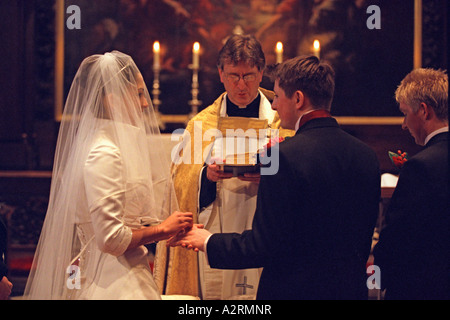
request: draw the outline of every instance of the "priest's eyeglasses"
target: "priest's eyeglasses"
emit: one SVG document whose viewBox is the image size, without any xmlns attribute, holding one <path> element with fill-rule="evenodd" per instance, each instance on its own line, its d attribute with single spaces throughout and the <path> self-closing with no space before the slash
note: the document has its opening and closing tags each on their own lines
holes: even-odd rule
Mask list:
<svg viewBox="0 0 450 320">
<path fill-rule="evenodd" d="M 226 79 L 230 82 L 234 84 L 236 84 L 240 81 L 241 77 L 246 84 L 252 82 L 256 80 L 256 75 L 254 74 L 247 74 L 242 76 L 235 74 L 228 74 L 227 72 L 226 77 Z"/>
</svg>

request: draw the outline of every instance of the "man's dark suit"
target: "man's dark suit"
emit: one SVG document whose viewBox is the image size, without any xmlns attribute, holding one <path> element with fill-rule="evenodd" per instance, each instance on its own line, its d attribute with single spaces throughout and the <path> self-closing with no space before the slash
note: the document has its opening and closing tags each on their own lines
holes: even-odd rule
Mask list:
<svg viewBox="0 0 450 320">
<path fill-rule="evenodd" d="M 448 148 L 449 138 L 448 133 L 442 133 L 431 138 L 423 150 L 407 161 L 401 171 L 396 189 L 391 199 L 386 215 L 386 226 L 380 234 L 380 240 L 374 250 L 375 262 L 381 269 L 381 285 L 386 288 L 385 299 L 450 299 L 450 272 L 449 258 L 450 248 L 449 244 L 450 236 L 448 154 Z"/>
<path fill-rule="evenodd" d="M 295 136 L 279 144 L 279 172 L 274 175 L 261 176 L 257 204 L 252 229 L 241 234 L 213 234 L 207 244 L 208 261 L 212 267 L 229 269 L 242 268 L 264 267 L 257 294 L 257 299 L 367 299 L 366 274 L 366 263 L 370 250 L 372 236 L 379 208 L 380 180 L 378 161 L 374 152 L 363 143 L 341 130 L 334 118 L 321 118 L 311 120 L 302 126 Z"/>
</svg>

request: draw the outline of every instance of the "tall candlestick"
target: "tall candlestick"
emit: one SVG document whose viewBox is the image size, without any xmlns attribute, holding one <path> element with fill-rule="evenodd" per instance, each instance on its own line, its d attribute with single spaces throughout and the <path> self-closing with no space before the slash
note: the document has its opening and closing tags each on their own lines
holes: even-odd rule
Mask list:
<svg viewBox="0 0 450 320">
<path fill-rule="evenodd" d="M 154 75 L 152 95 L 152 101 L 157 119 L 160 129 L 163 130 L 165 129 L 165 125 L 162 120 L 159 110 L 161 103 L 159 96 L 161 94 L 159 77 L 160 71 L 160 43 L 156 40 L 153 45 L 153 54 L 154 52 L 153 61 L 153 69 Z"/>
<path fill-rule="evenodd" d="M 314 40 L 313 47 L 313 52 L 315 56 L 319 59 L 320 59 L 320 44 L 319 40 Z"/>
<path fill-rule="evenodd" d="M 192 96 L 192 100 L 189 101 L 189 105 L 191 106 L 191 112 L 188 116 L 187 122 L 188 121 L 194 116 L 198 113 L 198 108 L 201 104 L 202 103 L 199 99 L 198 101 L 199 89 L 199 83 L 198 79 L 199 67 L 199 60 L 200 44 L 196 41 L 193 46 L 193 63 L 188 67 L 193 70 L 192 81 L 192 91 L 191 89 Z"/>
<path fill-rule="evenodd" d="M 199 56 L 200 46 L 199 42 L 195 42 L 193 46 L 193 68 L 199 69 Z"/>
<path fill-rule="evenodd" d="M 283 61 L 283 46 L 282 42 L 277 42 L 275 52 L 276 50 L 276 63 L 282 63 Z"/>
<path fill-rule="evenodd" d="M 153 65 L 154 69 L 159 69 L 160 67 L 160 43 L 157 41 L 155 41 L 153 45 L 154 60 Z"/>
</svg>

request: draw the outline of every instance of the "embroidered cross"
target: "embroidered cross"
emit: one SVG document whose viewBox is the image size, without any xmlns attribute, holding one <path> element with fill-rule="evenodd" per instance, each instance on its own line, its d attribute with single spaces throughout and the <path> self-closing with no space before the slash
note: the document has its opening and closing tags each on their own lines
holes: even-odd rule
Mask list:
<svg viewBox="0 0 450 320">
<path fill-rule="evenodd" d="M 253 285 L 251 285 L 247 284 L 247 276 L 244 276 L 244 282 L 241 284 L 237 284 L 234 286 L 238 287 L 242 287 L 243 289 L 243 295 L 247 294 L 246 293 L 246 289 L 248 289 L 246 288 L 253 289 Z"/>
</svg>

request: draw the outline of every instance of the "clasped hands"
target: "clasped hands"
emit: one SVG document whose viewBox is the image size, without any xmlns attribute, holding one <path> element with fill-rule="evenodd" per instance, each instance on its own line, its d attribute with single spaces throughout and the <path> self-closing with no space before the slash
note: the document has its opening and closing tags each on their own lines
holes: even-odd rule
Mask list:
<svg viewBox="0 0 450 320">
<path fill-rule="evenodd" d="M 175 211 L 157 227 L 162 235 L 163 235 L 161 240 L 167 240 L 167 246 L 181 246 L 188 249 L 192 249 L 197 252 L 200 250 L 204 251 L 204 242 L 211 234 L 209 231 L 205 230 L 203 224 L 193 224 L 193 214 L 190 212 L 181 212 Z"/>
<path fill-rule="evenodd" d="M 167 240 L 167 246 L 175 247 L 180 246 L 187 249 L 191 249 L 196 252 L 201 251 L 205 251 L 205 240 L 212 234 L 208 230 L 204 229 L 204 225 L 200 224 L 194 224 L 193 227 L 180 232 L 174 236 Z"/>
<path fill-rule="evenodd" d="M 201 251 L 205 251 L 205 241 L 212 234 L 206 230 L 202 224 L 193 224 L 192 227 L 188 227 L 179 232 L 167 240 L 167 246 L 175 247 L 180 246 L 187 249 L 191 249 L 196 252 Z M 211 162 L 207 167 L 207 178 L 211 181 L 216 182 L 222 179 L 228 179 L 233 177 L 233 173 L 222 172 L 216 162 L 213 158 Z M 260 179 L 260 173 L 245 173 L 244 176 L 238 176 L 239 180 L 251 182 L 259 183 Z"/>
</svg>

